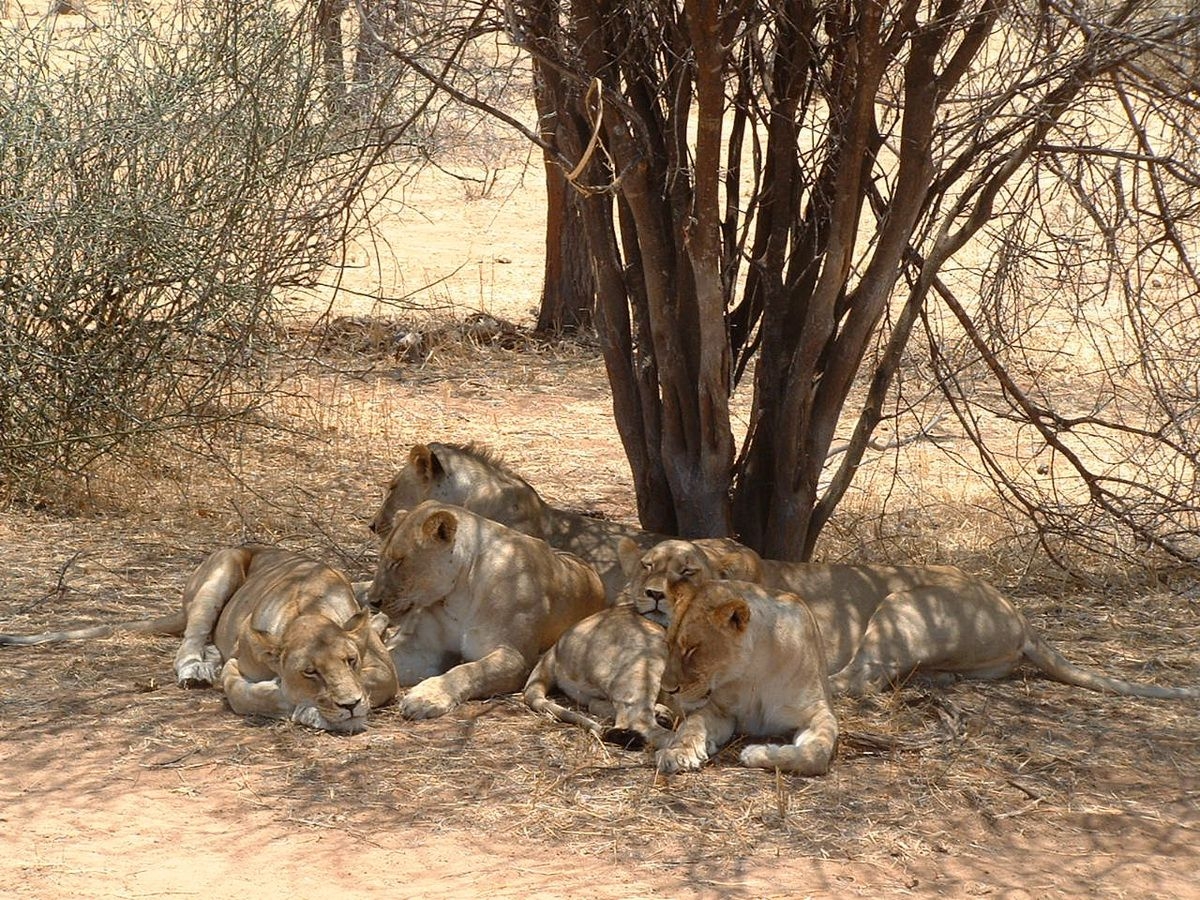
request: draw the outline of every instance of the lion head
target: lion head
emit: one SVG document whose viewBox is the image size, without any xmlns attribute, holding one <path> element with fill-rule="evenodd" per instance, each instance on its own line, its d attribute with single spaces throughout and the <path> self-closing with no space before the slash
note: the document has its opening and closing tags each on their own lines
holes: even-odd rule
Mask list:
<svg viewBox="0 0 1200 900">
<path fill-rule="evenodd" d="M 621 564 L 629 580 L 627 591 L 641 615 L 666 627 L 672 614 L 668 590 L 670 584 L 683 581 L 698 584 L 715 579 L 732 579 L 756 582 L 761 576 L 761 560 L 755 552 L 730 539 L 716 538 L 691 541 L 674 539 L 661 542 L 644 553 L 632 539 L 623 539 L 619 546 Z"/>
<path fill-rule="evenodd" d="M 361 677 L 362 662 L 372 639 L 378 640 L 371 627 L 371 613 L 363 609 L 342 625 L 322 614 L 312 613 L 300 615 L 291 620 L 280 635 L 251 628 L 245 635 L 255 644 L 255 655 L 278 675 L 282 694 L 296 708 L 314 707 L 335 731 L 356 732 L 365 729 L 371 700 Z"/>
<path fill-rule="evenodd" d="M 412 609 L 434 604 L 451 594 L 464 563 L 454 553 L 460 520 L 454 508 L 435 501 L 425 501 L 410 512 L 399 515 L 381 551 L 376 573 L 367 597 L 370 604 L 377 606 L 391 619 L 396 620 Z"/>
<path fill-rule="evenodd" d="M 731 538 L 703 538 L 692 542 L 701 550 L 719 579 L 734 580 L 761 584 L 763 576 L 762 558 L 752 549 Z"/>
<path fill-rule="evenodd" d="M 462 507 L 536 537 L 544 537 L 544 503 L 532 487 L 508 468 L 492 452 L 473 444 L 462 446 L 437 443 L 412 446 L 407 462 L 391 480 L 383 503 L 369 525 L 370 530 L 385 539 L 396 523 L 401 512 L 413 509 L 425 500 L 433 500 Z"/>
<path fill-rule="evenodd" d="M 748 587 L 743 583 L 714 580 L 701 584 L 685 581 L 670 582 L 667 587 L 668 601 L 673 608 L 672 621 L 667 633 L 668 657 L 660 688 L 685 712 L 698 708 L 729 679 L 736 676 L 751 617 L 750 607 L 741 592 Z"/>
</svg>

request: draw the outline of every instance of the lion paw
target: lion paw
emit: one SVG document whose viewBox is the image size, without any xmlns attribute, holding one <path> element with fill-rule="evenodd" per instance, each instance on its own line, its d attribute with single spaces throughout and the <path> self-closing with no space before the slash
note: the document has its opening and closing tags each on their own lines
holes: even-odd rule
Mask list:
<svg viewBox="0 0 1200 900">
<path fill-rule="evenodd" d="M 691 771 L 698 770 L 707 757 L 704 753 L 693 748 L 677 748 L 662 749 L 656 753 L 656 763 L 658 771 L 668 775 L 683 771 Z"/>
<path fill-rule="evenodd" d="M 294 707 L 290 716 L 291 721 L 313 729 L 343 734 L 353 734 L 365 730 L 367 726 L 365 717 L 360 716 L 334 721 L 328 719 L 320 713 L 316 707 L 308 705 Z"/>
<path fill-rule="evenodd" d="M 457 699 L 447 692 L 431 678 L 415 686 L 399 701 L 398 708 L 402 716 L 412 719 L 423 719 L 434 718 L 444 715 L 458 705 Z"/>
<path fill-rule="evenodd" d="M 290 717 L 292 721 L 305 726 L 321 730 L 330 730 L 330 724 L 314 706 L 297 706 L 292 712 Z"/>
<path fill-rule="evenodd" d="M 207 658 L 201 660 L 194 659 L 179 663 L 176 667 L 176 681 L 179 686 L 186 688 L 211 686 L 217 682 L 221 667 L 219 658 L 215 660 Z"/>
<path fill-rule="evenodd" d="M 748 745 L 742 749 L 739 755 L 739 761 L 742 766 L 753 768 L 773 769 L 780 765 L 776 754 L 771 752 L 773 748 L 766 745 Z"/>
<path fill-rule="evenodd" d="M 295 706 L 290 717 L 292 721 L 310 728 L 326 731 L 346 731 L 348 723 L 338 723 L 329 721 L 313 705 Z"/>
</svg>

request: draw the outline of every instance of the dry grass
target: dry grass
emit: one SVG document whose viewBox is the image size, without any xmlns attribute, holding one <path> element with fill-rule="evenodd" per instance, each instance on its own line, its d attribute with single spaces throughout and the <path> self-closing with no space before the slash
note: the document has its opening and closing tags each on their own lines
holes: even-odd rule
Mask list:
<svg viewBox="0 0 1200 900">
<path fill-rule="evenodd" d="M 339 828 L 368 840 L 380 826 L 502 832 L 715 885 L 736 876 L 737 865 L 782 856 L 883 861 L 902 868 L 978 851 L 981 841 L 1014 841 L 1029 832 L 1096 849 L 1139 841 L 1195 860 L 1200 732 L 1197 704 L 1118 699 L 1029 677 L 932 689 L 912 685 L 872 700 L 838 702 L 845 738 L 832 773 L 823 779 L 778 777 L 737 767 L 735 744 L 698 776 L 656 777 L 647 754 L 615 749 L 530 713 L 512 696 L 470 704 L 439 721 L 407 723 L 392 709 L 378 710 L 367 734 L 347 738 L 236 718 L 213 691 L 181 691 L 171 684 L 172 638 L 127 637 L 86 647 L 0 648 L 0 684 L 7 685 L 0 700 L 0 734 L 29 766 L 53 769 L 53 735 L 65 731 L 92 733 L 122 760 L 179 773 L 180 791 L 216 776 L 300 828 Z M 5 630 L 35 630 L 52 624 L 156 615 L 173 605 L 188 571 L 214 546 L 253 538 L 311 550 L 361 577 L 372 568 L 374 545 L 365 529 L 385 481 L 413 441 L 482 439 L 495 447 L 552 501 L 628 518 L 634 505 L 608 410 L 601 363 L 587 347 L 519 341 L 447 341 L 417 363 L 396 357 L 387 338 L 373 356 L 352 337 L 330 343 L 271 414 L 284 431 L 251 431 L 227 468 L 180 455 L 93 487 L 91 515 L 69 518 L 11 508 L 0 515 L 6 566 L 0 578 L 0 622 Z M 1032 621 L 1074 660 L 1120 675 L 1177 684 L 1200 683 L 1200 586 L 1193 580 L 1146 589 L 1068 590 L 1030 567 L 1021 536 L 956 488 L 911 496 L 894 478 L 886 516 L 877 494 L 858 495 L 832 541 L 833 554 L 899 559 L 952 559 L 1016 590 Z M 928 469 L 934 456 L 904 463 Z"/>
</svg>

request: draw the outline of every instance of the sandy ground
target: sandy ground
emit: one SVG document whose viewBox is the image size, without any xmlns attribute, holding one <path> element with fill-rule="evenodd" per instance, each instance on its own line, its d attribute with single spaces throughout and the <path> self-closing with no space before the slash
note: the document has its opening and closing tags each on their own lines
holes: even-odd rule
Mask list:
<svg viewBox="0 0 1200 900">
<path fill-rule="evenodd" d="M 153 771 L 131 761 L 113 766 L 109 748 L 90 746 L 86 736 L 76 734 L 59 742 L 55 750 L 71 760 L 55 769 L 73 773 L 68 782 L 49 787 L 45 774 L 28 774 L 4 793 L 2 877 L 7 897 L 103 897 L 322 898 L 332 896 L 391 897 L 697 897 L 701 896 L 780 897 L 978 896 L 1034 898 L 1069 897 L 1184 897 L 1197 895 L 1194 834 L 1096 818 L 1090 834 L 980 833 L 977 853 L 904 862 L 880 863 L 802 857 L 751 863 L 737 858 L 706 861 L 668 860 L 654 867 L 632 865 L 612 856 L 583 855 L 567 847 L 460 829 L 375 827 L 370 832 L 279 818 L 266 799 L 223 777 L 219 766 Z"/>
</svg>

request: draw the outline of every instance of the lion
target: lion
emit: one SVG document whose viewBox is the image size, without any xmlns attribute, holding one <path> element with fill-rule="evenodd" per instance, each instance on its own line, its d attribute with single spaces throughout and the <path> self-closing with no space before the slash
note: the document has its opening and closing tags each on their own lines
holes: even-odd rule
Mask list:
<svg viewBox="0 0 1200 900">
<path fill-rule="evenodd" d="M 182 610 L 174 614 L 154 619 L 26 636 L 0 635 L 0 644 L 30 644 L 105 637 L 119 630 L 183 635 L 174 662 L 177 684 L 187 687 L 220 683 L 230 707 L 239 714 L 291 720 L 317 729 L 350 734 L 364 730 L 369 710 L 393 700 L 398 690 L 396 671 L 378 633 L 382 624 L 356 602 L 349 580 L 337 570 L 290 551 L 258 545 L 247 545 L 214 551 L 191 575 L 183 592 Z"/>
<path fill-rule="evenodd" d="M 991 585 L 952 566 L 905 566 L 792 563 L 763 559 L 749 548 L 727 539 L 700 539 L 694 542 L 671 542 L 643 555 L 635 544 L 622 544 L 618 550 L 631 575 L 630 595 L 641 613 L 664 623 L 670 621 L 669 598 L 663 586 L 681 572 L 697 569 L 699 559 L 708 561 L 708 572 L 759 583 L 770 589 L 802 595 L 818 623 L 835 695 L 860 696 L 901 682 L 914 673 L 949 679 L 963 677 L 994 679 L 1006 676 L 1022 663 L 1031 665 L 1053 680 L 1073 686 L 1131 696 L 1164 699 L 1200 698 L 1200 687 L 1171 687 L 1120 680 L 1073 664 L 1031 628 L 1021 612 Z M 702 580 L 709 574 L 701 570 L 690 577 Z"/>
<path fill-rule="evenodd" d="M 486 449 L 475 444 L 463 445 L 432 443 L 412 446 L 406 463 L 389 482 L 386 498 L 368 527 L 385 540 L 400 510 L 409 510 L 428 499 L 459 506 L 528 535 L 546 540 L 553 548 L 571 552 L 595 568 L 600 575 L 609 603 L 617 603 L 627 581 L 617 553 L 617 542 L 624 537 L 633 540 L 645 550 L 665 537 L 628 526 L 556 508 L 544 502 L 535 489 Z"/>
<path fill-rule="evenodd" d="M 635 605 L 639 614 L 665 628 L 670 624 L 667 588 L 672 583 L 682 581 L 701 583 L 715 579 L 746 581 L 756 583 L 761 581 L 760 558 L 755 552 L 729 538 L 711 538 L 694 540 L 670 539 L 661 541 L 645 551 L 633 540 L 620 539 L 617 546 L 618 558 L 627 582 L 626 595 Z"/>
<path fill-rule="evenodd" d="M 625 592 L 620 603 L 589 617 L 567 631 L 536 666 L 526 685 L 524 698 L 529 707 L 585 728 L 603 739 L 632 749 L 645 744 L 661 748 L 672 734 L 657 723 L 661 711 L 659 685 L 666 659 L 665 618 L 651 611 L 642 613 Z M 726 539 L 707 539 L 702 546 L 676 539 L 660 542 L 643 555 L 635 541 L 623 539 L 618 542 L 619 560 L 627 579 L 643 597 L 650 591 L 646 582 L 639 579 L 639 573 L 647 573 L 663 591 L 667 580 L 729 578 L 740 577 L 742 544 Z M 549 694 L 555 687 L 596 716 L 615 719 L 614 727 L 606 728 L 592 718 L 549 699 Z"/>
<path fill-rule="evenodd" d="M 457 506 L 427 500 L 399 518 L 386 539 L 367 599 L 386 614 L 397 630 L 386 642 L 402 685 L 412 687 L 399 703 L 400 712 L 408 718 L 432 718 L 446 713 L 463 701 L 520 691 L 541 653 L 549 649 L 568 627 L 606 606 L 603 586 L 594 570 L 575 556 L 553 549 L 545 542 Z"/>
<path fill-rule="evenodd" d="M 570 627 L 541 658 L 528 678 L 524 690 L 524 701 L 533 710 L 582 727 L 604 740 L 632 749 L 645 745 L 657 748 L 665 747 L 674 733 L 658 724 L 656 703 L 667 654 L 664 628 L 639 614 L 633 603 L 622 603 L 597 612 Z M 594 719 L 548 698 L 555 687 L 593 715 L 615 721 L 609 728 Z"/>
<path fill-rule="evenodd" d="M 656 753 L 657 769 L 666 774 L 697 769 L 736 733 L 754 736 L 793 735 L 790 745 L 747 744 L 738 755 L 741 765 L 813 776 L 827 774 L 837 745 L 838 725 L 833 707 L 818 624 L 802 599 L 792 594 L 769 592 L 760 586 L 740 581 L 669 580 L 666 590 L 672 611 L 667 635 L 668 659 L 660 688 L 685 715 L 670 745 Z"/>
</svg>

